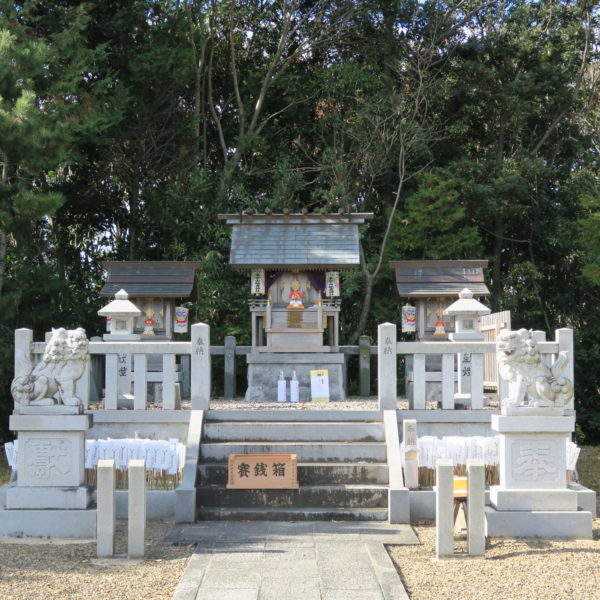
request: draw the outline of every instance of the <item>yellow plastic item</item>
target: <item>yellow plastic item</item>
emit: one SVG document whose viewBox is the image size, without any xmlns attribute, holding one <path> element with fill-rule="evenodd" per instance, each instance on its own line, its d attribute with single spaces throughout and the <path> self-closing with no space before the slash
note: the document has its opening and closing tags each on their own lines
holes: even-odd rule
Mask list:
<svg viewBox="0 0 600 600">
<path fill-rule="evenodd" d="M 467 496 L 468 485 L 467 482 L 467 477 L 453 476 L 453 495 L 455 499 L 460 498 L 466 498 Z"/>
</svg>

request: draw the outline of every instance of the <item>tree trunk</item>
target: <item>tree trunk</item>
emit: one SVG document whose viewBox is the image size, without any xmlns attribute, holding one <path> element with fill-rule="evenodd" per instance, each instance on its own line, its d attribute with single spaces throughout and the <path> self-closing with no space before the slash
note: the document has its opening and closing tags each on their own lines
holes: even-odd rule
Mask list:
<svg viewBox="0 0 600 600">
<path fill-rule="evenodd" d="M 497 216 L 494 229 L 494 246 L 492 272 L 492 298 L 491 296 L 492 308 L 495 311 L 500 311 L 500 300 L 502 288 L 501 282 L 502 264 L 503 237 L 504 229 L 504 220 L 502 216 Z"/>
<path fill-rule="evenodd" d="M 7 245 L 7 235 L 4 229 L 0 229 L 0 296 L 2 296 L 6 265 Z"/>
<path fill-rule="evenodd" d="M 0 296 L 2 296 L 6 265 L 6 260 L 8 244 L 7 235 L 4 226 L 0 228 Z M 2 160 L 2 183 L 6 185 L 8 183 L 9 177 L 8 156 L 2 151 L 0 151 L 0 157 Z"/>
<path fill-rule="evenodd" d="M 137 259 L 137 225 L 139 209 L 139 176 L 134 176 L 129 192 L 130 205 L 129 226 L 129 237 L 128 260 L 132 261 Z"/>
<path fill-rule="evenodd" d="M 349 340 L 350 344 L 354 344 L 357 342 L 358 338 L 365 330 L 370 310 L 375 276 L 365 271 L 365 288 L 363 298 L 363 302 L 360 317 L 357 325 Z"/>
</svg>

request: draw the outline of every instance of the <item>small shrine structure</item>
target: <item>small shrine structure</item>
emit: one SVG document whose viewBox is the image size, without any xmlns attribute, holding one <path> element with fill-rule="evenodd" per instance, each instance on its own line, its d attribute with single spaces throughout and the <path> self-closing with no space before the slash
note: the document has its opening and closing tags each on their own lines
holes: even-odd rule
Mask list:
<svg viewBox="0 0 600 600">
<path fill-rule="evenodd" d="M 189 261 L 106 261 L 101 263 L 107 274 L 105 283 L 100 292 L 100 296 L 112 298 L 121 290 L 127 292 L 129 300 L 139 308 L 143 313 L 135 318 L 133 333 L 146 337 L 151 336 L 157 340 L 161 339 L 168 340 L 172 339 L 174 333 L 187 331 L 187 311 L 177 310 L 176 300 L 193 299 L 195 292 L 195 270 L 201 267 L 201 262 Z"/>
<path fill-rule="evenodd" d="M 347 213 L 343 214 L 224 214 L 218 216 L 232 227 L 230 263 L 233 268 L 249 272 L 249 303 L 252 325 L 252 349 L 248 357 L 248 390 L 245 398 L 252 400 L 265 399 L 276 400 L 277 382 L 283 370 L 284 378 L 290 378 L 294 369 L 300 382 L 300 397 L 307 399 L 310 381 L 310 370 L 325 369 L 329 372 L 330 398 L 334 400 L 344 399 L 342 369 L 345 357 L 339 352 L 340 272 L 360 267 L 359 226 L 372 217 L 372 213 Z"/>
<path fill-rule="evenodd" d="M 487 267 L 489 261 L 483 260 L 408 260 L 406 261 L 390 261 L 390 265 L 395 271 L 397 288 L 400 298 L 408 300 L 409 304 L 403 308 L 404 312 L 411 312 L 414 316 L 409 327 L 403 327 L 403 331 L 414 331 L 419 341 L 447 340 L 449 334 L 455 331 L 454 317 L 445 315 L 444 311 L 457 299 L 464 288 L 468 288 L 476 299 L 489 296 L 490 292 L 485 283 L 483 269 Z M 410 301 L 415 303 L 414 309 L 410 310 Z"/>
<path fill-rule="evenodd" d="M 188 308 L 177 305 L 183 300 L 195 297 L 195 273 L 202 263 L 193 261 L 108 261 L 101 263 L 107 274 L 100 296 L 116 298 L 98 312 L 107 319 L 105 340 L 114 340 L 119 331 L 119 323 L 123 321 L 111 307 L 119 308 L 119 296 L 125 293 L 120 302 L 126 302 L 140 311 L 127 318 L 128 326 L 127 335 L 120 339 L 162 341 L 172 341 L 175 333 L 188 333 Z M 131 354 L 122 353 L 119 357 L 118 386 L 120 407 L 133 407 L 133 358 Z M 149 395 L 157 402 L 162 400 L 163 354 L 149 355 L 147 363 Z M 180 364 L 175 365 L 175 381 L 184 388 L 181 392 L 186 394 L 189 386 L 189 358 L 182 355 Z"/>
<path fill-rule="evenodd" d="M 483 270 L 489 263 L 485 260 L 409 260 L 405 261 L 391 261 L 390 266 L 395 269 L 397 289 L 401 299 L 409 300 L 402 308 L 402 332 L 407 333 L 415 333 L 418 341 L 437 341 L 448 342 L 457 332 L 456 325 L 457 313 L 449 308 L 455 305 L 461 293 L 467 288 L 472 302 L 478 305 L 478 298 L 489 296 L 490 292 L 485 283 Z M 471 355 L 462 354 L 457 356 L 454 369 L 455 390 L 458 394 L 456 399 L 469 406 L 469 397 L 471 369 Z M 440 373 L 442 368 L 441 355 L 426 355 L 426 396 L 428 401 L 440 403 L 442 395 L 442 385 L 440 381 Z M 406 368 L 406 393 L 411 407 L 413 403 L 414 382 L 415 376 L 414 372 L 413 357 L 407 357 Z M 478 317 L 474 315 L 471 321 L 473 335 L 479 334 Z M 459 321 L 459 330 L 463 326 Z"/>
</svg>

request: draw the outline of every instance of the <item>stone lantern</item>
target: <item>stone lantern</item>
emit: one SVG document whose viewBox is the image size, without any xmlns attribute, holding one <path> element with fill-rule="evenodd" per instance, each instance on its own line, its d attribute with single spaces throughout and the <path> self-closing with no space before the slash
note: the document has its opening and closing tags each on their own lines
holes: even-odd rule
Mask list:
<svg viewBox="0 0 600 600">
<path fill-rule="evenodd" d="M 117 340 L 139 340 L 140 336 L 134 333 L 135 318 L 141 315 L 142 311 L 128 299 L 128 293 L 122 289 L 115 294 L 115 299 L 107 305 L 98 311 L 98 315 L 105 317 L 110 320 L 110 328 L 109 333 L 103 336 L 104 341 Z"/>
<path fill-rule="evenodd" d="M 479 321 L 479 317 L 489 314 L 491 310 L 480 302 L 473 298 L 473 293 L 468 288 L 464 288 L 459 295 L 459 299 L 449 306 L 443 313 L 446 315 L 455 317 L 455 332 L 448 335 L 451 341 L 484 341 L 484 335 L 480 332 Z"/>
<path fill-rule="evenodd" d="M 484 334 L 480 331 L 479 322 L 479 317 L 491 313 L 490 309 L 473 298 L 473 292 L 465 287 L 459 294 L 459 299 L 453 303 L 443 312 L 446 315 L 455 317 L 455 332 L 449 334 L 449 339 L 454 342 L 476 342 L 484 340 Z M 472 378 L 475 377 L 477 382 L 483 381 L 483 355 L 478 353 L 474 354 L 463 352 L 457 353 L 458 381 L 458 394 L 455 394 L 455 402 L 466 407 L 471 405 Z"/>
</svg>

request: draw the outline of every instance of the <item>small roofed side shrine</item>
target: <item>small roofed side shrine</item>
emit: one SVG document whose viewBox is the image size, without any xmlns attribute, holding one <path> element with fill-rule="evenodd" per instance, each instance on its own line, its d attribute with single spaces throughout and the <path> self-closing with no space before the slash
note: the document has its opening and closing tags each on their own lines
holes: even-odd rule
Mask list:
<svg viewBox="0 0 600 600">
<path fill-rule="evenodd" d="M 403 308 L 403 332 L 416 332 L 417 339 L 422 341 L 447 340 L 449 334 L 455 331 L 454 316 L 444 315 L 445 310 L 457 299 L 464 288 L 468 288 L 476 299 L 491 295 L 485 283 L 483 270 L 489 263 L 485 260 L 409 260 L 405 261 L 391 261 L 390 266 L 395 270 L 397 290 L 401 299 L 409 301 Z"/>
<path fill-rule="evenodd" d="M 395 269 L 397 290 L 401 299 L 406 302 L 402 308 L 402 332 L 407 333 L 415 333 L 418 341 L 449 341 L 449 335 L 456 336 L 456 311 L 446 309 L 456 303 L 462 291 L 467 288 L 474 298 L 487 297 L 490 293 L 485 283 L 483 269 L 489 264 L 484 260 L 409 260 L 390 262 L 390 266 Z M 426 372 L 425 388 L 427 401 L 441 401 L 442 387 L 439 374 L 441 370 L 441 355 L 427 355 L 425 360 Z M 406 394 L 412 409 L 415 373 L 413 367 L 413 356 L 406 358 Z M 455 392 L 459 392 L 458 400 L 466 406 L 470 403 L 461 393 L 468 388 L 467 383 L 455 363 Z M 473 321 L 473 331 L 478 330 Z M 467 355 L 461 355 L 461 361 Z M 459 322 L 459 330 L 463 331 Z"/>
<path fill-rule="evenodd" d="M 104 297 L 114 297 L 121 289 L 126 291 L 130 301 L 140 309 L 141 313 L 135 320 L 133 333 L 140 335 L 144 339 L 148 338 L 168 340 L 173 339 L 174 333 L 185 333 L 188 329 L 188 316 L 186 307 L 177 306 L 179 300 L 192 299 L 195 292 L 195 271 L 201 266 L 201 262 L 185 261 L 106 261 L 101 264 L 106 272 L 106 281 L 99 294 Z"/>
<path fill-rule="evenodd" d="M 112 298 L 117 294 L 125 293 L 130 304 L 140 312 L 127 314 L 128 336 L 124 336 L 119 326 L 123 319 L 110 308 L 116 306 L 112 302 L 98 313 L 107 319 L 105 340 L 118 339 L 147 340 L 165 342 L 173 339 L 175 333 L 187 333 L 189 329 L 188 308 L 181 305 L 183 300 L 193 299 L 195 292 L 195 273 L 202 263 L 191 261 L 107 261 L 102 263 L 107 277 L 99 295 Z M 117 383 L 119 408 L 133 408 L 133 354 L 121 353 L 118 358 L 119 362 Z M 162 388 L 163 354 L 148 354 L 147 361 L 148 398 L 156 403 L 162 400 Z M 175 379 L 184 394 L 189 393 L 189 357 L 181 356 L 175 367 Z"/>
<path fill-rule="evenodd" d="M 339 331 L 341 272 L 360 267 L 359 226 L 373 215 L 369 213 L 346 213 L 342 214 L 227 214 L 218 216 L 232 227 L 230 261 L 231 267 L 248 272 L 249 305 L 252 324 L 252 351 L 248 356 L 248 390 L 245 397 L 250 400 L 277 399 L 276 381 L 283 375 L 286 380 L 295 377 L 300 381 L 300 399 L 310 399 L 310 370 L 328 370 L 331 400 L 344 399 L 342 371 L 345 357 L 339 351 Z"/>
</svg>

